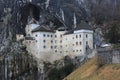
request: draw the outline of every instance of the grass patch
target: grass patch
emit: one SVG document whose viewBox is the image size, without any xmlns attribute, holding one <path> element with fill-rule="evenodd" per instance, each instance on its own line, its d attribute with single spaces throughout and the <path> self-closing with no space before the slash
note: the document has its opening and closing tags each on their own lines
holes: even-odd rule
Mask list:
<svg viewBox="0 0 120 80">
<path fill-rule="evenodd" d="M 97 60 L 97 58 L 95 57 L 81 67 L 76 70 L 65 78 L 64 80 L 120 80 L 120 64 L 107 64 L 100 67 L 97 63 L 98 63 Z"/>
</svg>

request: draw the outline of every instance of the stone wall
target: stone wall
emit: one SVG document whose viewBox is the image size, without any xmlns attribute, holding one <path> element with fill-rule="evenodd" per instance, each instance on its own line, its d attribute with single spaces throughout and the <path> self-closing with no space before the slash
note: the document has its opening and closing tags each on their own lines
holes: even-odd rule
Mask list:
<svg viewBox="0 0 120 80">
<path fill-rule="evenodd" d="M 114 63 L 115 64 L 120 63 L 120 49 L 115 49 L 105 48 L 102 48 L 98 49 L 98 54 L 97 52 L 98 58 L 98 60 L 100 64 L 110 64 Z"/>
</svg>

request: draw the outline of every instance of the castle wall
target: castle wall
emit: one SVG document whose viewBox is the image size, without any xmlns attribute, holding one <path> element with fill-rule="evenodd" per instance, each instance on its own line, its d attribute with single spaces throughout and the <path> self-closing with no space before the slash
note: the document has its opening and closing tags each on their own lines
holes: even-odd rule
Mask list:
<svg viewBox="0 0 120 80">
<path fill-rule="evenodd" d="M 32 53 L 36 55 L 35 56 L 39 58 L 40 57 L 43 55 L 45 55 L 47 53 L 52 54 L 50 55 L 55 54 L 59 54 L 63 56 L 70 55 L 76 56 L 85 55 L 86 51 L 86 46 L 89 46 L 90 49 L 93 49 L 93 31 L 87 30 L 78 30 L 73 32 L 75 33 L 69 34 L 64 34 L 68 31 L 58 31 L 57 29 L 55 33 L 51 32 L 47 32 L 43 31 L 42 32 L 38 31 L 39 32 L 32 32 L 34 33 L 30 32 L 38 26 L 39 25 L 32 25 L 34 24 L 28 26 L 28 24 L 26 28 L 26 33 L 30 35 L 30 36 L 34 38 L 34 40 L 32 40 L 31 43 L 28 43 L 27 48 L 28 46 L 28 50 Z M 29 41 L 27 41 L 29 42 L 31 42 Z"/>
</svg>

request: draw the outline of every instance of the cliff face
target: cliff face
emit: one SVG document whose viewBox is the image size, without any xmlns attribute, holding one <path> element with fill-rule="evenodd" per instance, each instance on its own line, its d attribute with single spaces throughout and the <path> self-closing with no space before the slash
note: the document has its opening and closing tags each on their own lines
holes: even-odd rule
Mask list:
<svg viewBox="0 0 120 80">
<path fill-rule="evenodd" d="M 0 7 L 1 20 L 3 20 L 2 18 L 9 14 L 11 15 L 11 17 L 10 21 L 11 21 L 10 25 L 12 28 L 15 34 L 16 33 L 24 33 L 24 29 L 27 22 L 28 17 L 31 13 L 30 14 L 30 10 L 32 10 L 33 17 L 37 20 L 41 19 L 40 18 L 40 14 L 41 15 L 45 14 L 45 20 L 51 20 L 55 23 L 58 24 L 56 20 L 60 20 L 67 25 L 67 27 L 71 28 L 72 24 L 73 26 L 73 20 L 74 22 L 73 17 L 75 13 L 77 18 L 77 22 L 80 22 L 80 19 L 86 19 L 87 16 L 85 10 L 81 7 L 78 5 L 77 1 L 71 0 L 10 0 L 12 1 L 4 0 L 5 1 L 1 0 L 0 0 L 0 5 L 1 9 Z M 56 17 L 58 19 L 55 19 Z M 63 19 L 64 16 L 64 21 Z M 54 16 L 55 18 L 53 18 Z"/>
<path fill-rule="evenodd" d="M 47 21 L 45 20 L 51 20 L 55 23 L 58 24 L 57 22 L 60 20 L 63 24 L 64 23 L 70 30 L 74 24 L 74 15 L 76 18 L 76 24 L 80 23 L 80 20 L 91 21 L 91 22 L 94 21 L 97 23 L 102 23 L 99 21 L 104 21 L 105 19 L 110 20 L 112 20 L 108 18 L 114 17 L 117 20 L 119 16 L 118 11 L 119 7 L 119 5 L 118 5 L 120 2 L 119 0 L 106 0 L 108 1 L 100 0 L 95 0 L 91 1 L 87 0 L 9 0 L 11 1 L 5 0 L 0 0 L 0 21 L 4 20 L 2 18 L 6 16 L 9 12 L 11 14 L 11 18 L 10 21 L 11 21 L 10 25 L 12 28 L 14 32 L 12 33 L 25 33 L 24 29 L 27 22 L 28 17 L 31 13 L 29 12 L 32 10 L 33 17 L 37 20 L 41 19 L 41 16 L 39 16 L 44 14 L 44 19 L 46 23 Z M 116 17 L 114 16 L 118 16 L 118 17 Z M 52 17 L 54 16 L 55 18 Z M 55 19 L 56 17 L 57 19 Z M 55 20 L 59 20 L 57 21 Z M 43 18 L 42 19 L 43 21 Z"/>
<path fill-rule="evenodd" d="M 17 19 L 15 13 L 18 10 L 14 11 L 15 8 L 14 3 L 15 5 L 14 0 L 9 1 L 7 0 L 0 0 L 0 15 L 1 13 L 0 18 L 0 65 L 1 63 L 0 70 L 0 74 L 1 80 L 5 80 L 12 79 L 12 80 L 17 79 L 26 79 L 25 75 L 24 73 L 28 74 L 30 70 L 33 74 L 30 75 L 34 75 L 33 71 L 31 69 L 32 68 L 36 71 L 35 69 L 37 69 L 36 65 L 37 63 L 33 59 L 28 53 L 25 49 L 25 47 L 20 44 L 22 43 L 16 42 L 15 41 L 15 34 L 18 29 L 19 29 L 18 22 L 16 22 L 16 19 Z M 34 63 L 36 64 L 33 64 Z M 32 66 L 29 66 L 30 65 Z"/>
</svg>

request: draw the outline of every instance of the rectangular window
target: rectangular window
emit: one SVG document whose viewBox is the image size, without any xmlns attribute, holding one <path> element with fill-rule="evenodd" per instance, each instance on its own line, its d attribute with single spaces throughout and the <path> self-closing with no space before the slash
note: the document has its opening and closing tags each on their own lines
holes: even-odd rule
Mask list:
<svg viewBox="0 0 120 80">
<path fill-rule="evenodd" d="M 62 35 L 59 36 L 62 37 Z"/>
<path fill-rule="evenodd" d="M 36 44 L 38 42 L 36 39 Z"/>
<path fill-rule="evenodd" d="M 53 43 L 53 40 L 51 40 L 51 43 Z"/>
<path fill-rule="evenodd" d="M 62 43 L 62 40 L 60 40 L 60 43 Z"/>
<path fill-rule="evenodd" d="M 57 47 L 58 46 L 55 46 L 55 50 Z"/>
<path fill-rule="evenodd" d="M 74 44 L 73 45 L 74 47 Z"/>
<path fill-rule="evenodd" d="M 46 36 L 49 37 L 49 34 Z"/>
<path fill-rule="evenodd" d="M 78 52 L 78 50 L 75 51 Z"/>
<path fill-rule="evenodd" d="M 55 43 L 57 43 L 57 40 L 55 40 Z"/>
<path fill-rule="evenodd" d="M 44 48 L 46 48 L 45 44 L 43 47 Z"/>
<path fill-rule="evenodd" d="M 51 49 L 53 49 L 53 46 L 51 46 Z"/>
<path fill-rule="evenodd" d="M 86 39 L 88 37 L 87 33 L 86 35 Z"/>
<path fill-rule="evenodd" d="M 78 36 L 81 38 L 81 35 Z"/>
<path fill-rule="evenodd" d="M 43 40 L 44 44 L 46 41 L 47 40 Z"/>
<path fill-rule="evenodd" d="M 31 43 L 31 41 L 28 42 Z"/>
<path fill-rule="evenodd" d="M 80 45 L 82 45 L 82 42 L 80 42 Z"/>
<path fill-rule="evenodd" d="M 78 38 L 78 35 L 76 35 L 76 38 Z"/>
<path fill-rule="evenodd" d="M 30 34 L 27 35 L 30 36 Z"/>
<path fill-rule="evenodd" d="M 86 45 L 88 45 L 88 41 L 86 41 Z"/>
<path fill-rule="evenodd" d="M 39 35 L 36 34 L 35 36 L 37 37 Z"/>
<path fill-rule="evenodd" d="M 58 35 L 55 35 L 55 39 L 57 36 Z"/>
<path fill-rule="evenodd" d="M 47 35 L 43 34 L 43 38 L 44 37 Z"/>
<path fill-rule="evenodd" d="M 57 52 L 57 50 L 54 51 Z"/>
<path fill-rule="evenodd" d="M 76 42 L 76 45 L 78 45 L 78 42 Z"/>
<path fill-rule="evenodd" d="M 53 36 L 54 35 L 51 35 L 51 39 Z"/>
</svg>

